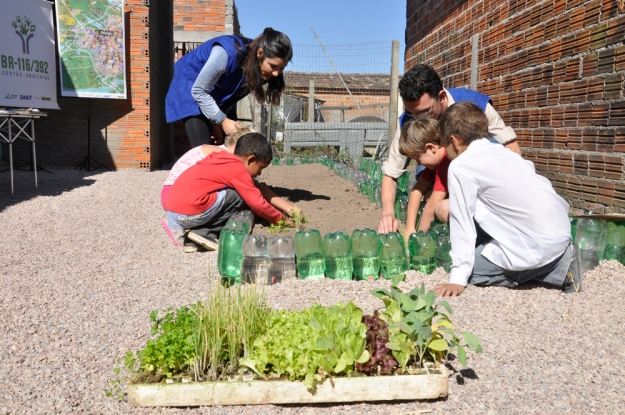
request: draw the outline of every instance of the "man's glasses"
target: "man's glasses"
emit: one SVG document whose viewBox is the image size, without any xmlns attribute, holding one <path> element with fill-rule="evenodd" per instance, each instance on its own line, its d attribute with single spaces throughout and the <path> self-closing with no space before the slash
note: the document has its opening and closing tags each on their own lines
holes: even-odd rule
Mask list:
<svg viewBox="0 0 625 415">
<path fill-rule="evenodd" d="M 437 100 L 437 98 L 434 98 L 432 103 L 430 107 L 426 110 L 423 110 L 413 114 L 415 117 L 423 115 L 430 115 L 431 117 L 431 111 L 433 107 Z"/>
</svg>

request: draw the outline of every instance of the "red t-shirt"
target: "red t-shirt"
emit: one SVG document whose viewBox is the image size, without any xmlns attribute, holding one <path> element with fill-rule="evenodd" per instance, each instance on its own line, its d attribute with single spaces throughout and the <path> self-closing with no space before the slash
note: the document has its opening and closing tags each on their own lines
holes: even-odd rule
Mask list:
<svg viewBox="0 0 625 415">
<path fill-rule="evenodd" d="M 447 176 L 449 165 L 451 161 L 447 156 L 446 152 L 444 149 L 443 157 L 435 170 L 425 168 L 421 176 L 426 180 L 430 182 L 434 181 L 433 190 L 448 193 Z"/>
<path fill-rule="evenodd" d="M 185 215 L 196 215 L 205 212 L 214 204 L 217 198 L 216 192 L 228 188 L 235 190 L 253 212 L 274 224 L 282 219 L 282 213 L 267 202 L 263 197 L 260 191 L 255 185 L 250 174 L 238 157 L 227 152 L 216 152 L 210 154 L 205 158 L 183 172 L 172 185 L 166 201 L 166 210 Z"/>
</svg>

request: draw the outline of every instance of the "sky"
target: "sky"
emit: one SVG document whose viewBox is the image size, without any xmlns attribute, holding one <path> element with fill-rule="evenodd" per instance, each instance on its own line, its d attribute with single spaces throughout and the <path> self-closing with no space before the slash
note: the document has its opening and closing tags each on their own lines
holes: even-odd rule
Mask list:
<svg viewBox="0 0 625 415">
<path fill-rule="evenodd" d="M 295 47 L 295 55 L 287 70 L 325 71 L 328 61 L 311 30 L 312 27 L 326 48 L 330 57 L 341 72 L 353 72 L 372 73 L 388 72 L 390 65 L 390 46 L 392 40 L 400 40 L 400 57 L 399 71 L 403 74 L 403 55 L 405 46 L 406 0 L 269 0 L 235 0 L 242 34 L 251 38 L 258 36 L 265 27 L 271 27 L 288 35 L 294 45 L 309 45 L 309 47 Z"/>
</svg>

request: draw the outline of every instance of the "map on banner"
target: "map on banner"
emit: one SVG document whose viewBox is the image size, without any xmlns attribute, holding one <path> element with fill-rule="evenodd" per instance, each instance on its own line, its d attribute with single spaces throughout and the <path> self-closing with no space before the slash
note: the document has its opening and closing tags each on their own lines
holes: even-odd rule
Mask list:
<svg viewBox="0 0 625 415">
<path fill-rule="evenodd" d="M 124 0 L 56 0 L 56 7 L 59 54 L 61 73 L 61 95 L 74 97 L 126 99 L 125 43 L 124 22 Z"/>
</svg>

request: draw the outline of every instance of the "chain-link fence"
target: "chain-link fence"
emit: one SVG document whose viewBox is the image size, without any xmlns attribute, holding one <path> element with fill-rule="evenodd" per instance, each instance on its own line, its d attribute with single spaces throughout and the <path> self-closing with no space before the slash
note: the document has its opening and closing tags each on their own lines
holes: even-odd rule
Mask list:
<svg viewBox="0 0 625 415">
<path fill-rule="evenodd" d="M 356 164 L 363 155 L 379 159 L 387 155 L 388 128 L 390 105 L 390 94 L 392 42 L 371 42 L 351 45 L 294 45 L 294 57 L 284 74 L 287 87 L 279 107 L 262 106 L 260 111 L 261 121 L 253 124 L 272 140 L 279 156 L 293 155 L 316 156 L 323 155 Z"/>
</svg>

